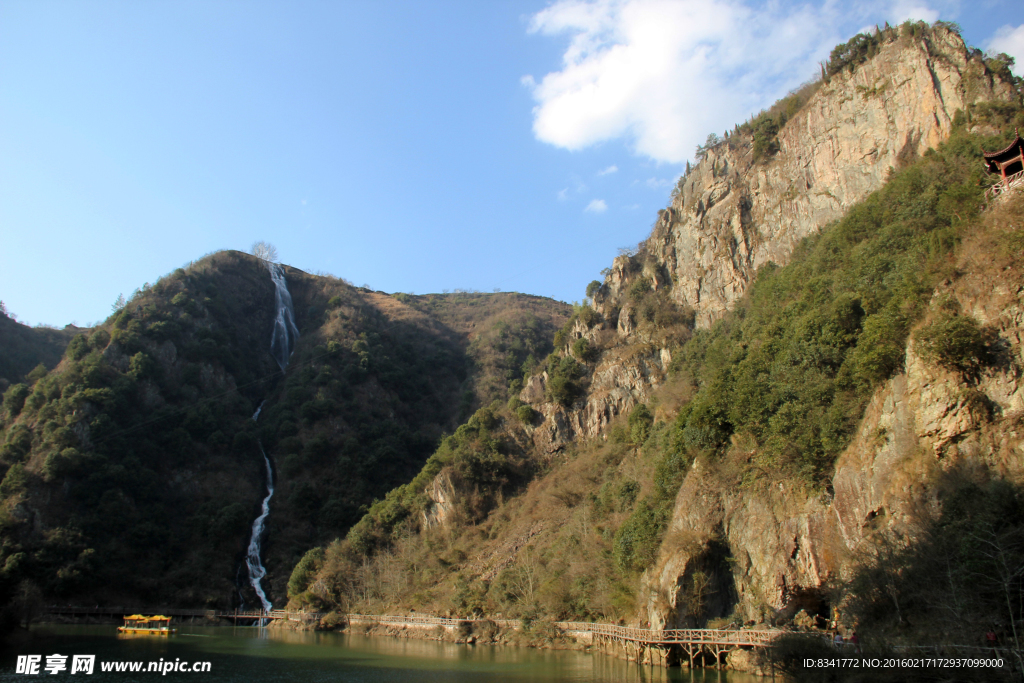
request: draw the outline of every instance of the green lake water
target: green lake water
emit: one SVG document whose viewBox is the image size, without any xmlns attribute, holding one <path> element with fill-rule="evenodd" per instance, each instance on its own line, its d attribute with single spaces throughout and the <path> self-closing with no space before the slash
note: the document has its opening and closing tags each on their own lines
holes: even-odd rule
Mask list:
<svg viewBox="0 0 1024 683">
<path fill-rule="evenodd" d="M 52 680 L 143 681 L 172 680 L 219 681 L 376 683 L 560 682 L 599 683 L 692 681 L 703 683 L 764 683 L 764 679 L 730 671 L 670 669 L 639 665 L 603 655 L 577 652 L 481 645 L 458 645 L 433 641 L 315 632 L 292 632 L 224 627 L 180 627 L 177 636 L 118 638 L 115 626 L 68 626 L 44 625 L 34 628 L 32 641 L 0 650 L 0 681 Z M 155 662 L 211 662 L 210 672 L 129 673 L 100 671 L 102 662 L 128 661 Z M 47 655 L 67 655 L 67 670 L 52 675 L 41 668 L 37 677 L 15 673 L 18 655 L 41 655 L 45 667 Z M 71 655 L 97 655 L 94 674 L 71 673 Z"/>
</svg>

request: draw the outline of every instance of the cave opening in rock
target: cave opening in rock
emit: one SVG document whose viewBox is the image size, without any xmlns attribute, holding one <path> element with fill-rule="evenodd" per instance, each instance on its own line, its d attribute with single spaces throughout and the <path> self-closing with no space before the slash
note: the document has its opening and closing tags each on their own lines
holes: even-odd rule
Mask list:
<svg viewBox="0 0 1024 683">
<path fill-rule="evenodd" d="M 816 628 L 823 629 L 828 627 L 831 619 L 831 604 L 828 595 L 817 589 L 811 588 L 795 590 L 791 595 L 782 614 L 782 621 L 787 621 L 791 618 L 796 626 L 804 628 Z"/>
<path fill-rule="evenodd" d="M 677 580 L 674 621 L 678 628 L 703 628 L 727 625 L 722 622 L 733 615 L 738 602 L 738 596 L 732 571 L 732 553 L 728 544 L 721 540 L 713 539 L 705 544 L 704 549 L 689 562 L 684 572 Z"/>
</svg>

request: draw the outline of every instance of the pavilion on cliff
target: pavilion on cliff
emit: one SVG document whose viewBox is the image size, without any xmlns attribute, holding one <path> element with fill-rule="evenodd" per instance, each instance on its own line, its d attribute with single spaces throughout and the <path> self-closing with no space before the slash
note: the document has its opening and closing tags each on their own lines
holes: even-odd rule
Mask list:
<svg viewBox="0 0 1024 683">
<path fill-rule="evenodd" d="M 1013 141 L 1004 149 L 994 152 L 983 152 L 986 167 L 991 174 L 999 173 L 1004 184 L 1015 175 L 1024 170 L 1024 142 L 1018 132 Z"/>
<path fill-rule="evenodd" d="M 993 152 L 983 152 L 985 166 L 990 174 L 1000 174 L 1000 180 L 989 191 L 992 196 L 1024 182 L 1024 142 L 1016 130 L 1015 138 L 1008 146 L 1001 150 Z"/>
</svg>

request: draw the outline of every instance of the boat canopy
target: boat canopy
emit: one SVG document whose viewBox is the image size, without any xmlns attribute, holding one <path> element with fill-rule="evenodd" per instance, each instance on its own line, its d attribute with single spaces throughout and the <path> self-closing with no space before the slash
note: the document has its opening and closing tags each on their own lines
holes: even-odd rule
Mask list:
<svg viewBox="0 0 1024 683">
<path fill-rule="evenodd" d="M 160 615 L 150 616 L 146 616 L 138 614 L 136 614 L 124 617 L 125 621 L 140 622 L 170 622 L 171 617 Z"/>
</svg>

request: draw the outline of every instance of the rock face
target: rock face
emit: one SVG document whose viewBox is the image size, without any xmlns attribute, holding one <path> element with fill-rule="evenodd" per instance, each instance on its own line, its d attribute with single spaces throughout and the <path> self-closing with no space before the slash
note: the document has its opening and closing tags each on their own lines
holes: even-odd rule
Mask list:
<svg viewBox="0 0 1024 683">
<path fill-rule="evenodd" d="M 672 300 L 695 311 L 697 326 L 707 327 L 744 294 L 758 268 L 769 262 L 784 266 L 799 240 L 814 233 L 883 184 L 890 169 L 947 139 L 955 113 L 978 101 L 1013 97 L 1009 85 L 988 75 L 979 55 L 972 55 L 958 35 L 936 26 L 927 38 L 913 39 L 908 33 L 882 46 L 878 55 L 851 73 L 844 71 L 822 86 L 778 134 L 779 153 L 767 162 L 755 163 L 750 140 L 732 139 L 709 149 L 705 158 L 683 179 L 670 207 L 662 211 L 654 231 L 643 247 L 643 265 L 623 257 L 617 258 L 595 303 L 604 314 L 621 305 L 628 284 L 642 273 L 656 289 L 669 287 Z M 629 334 L 629 322 L 620 315 L 619 332 Z"/>
<path fill-rule="evenodd" d="M 422 514 L 423 527 L 427 529 L 437 526 L 443 527 L 449 524 L 456 509 L 460 496 L 453 483 L 450 474 L 447 470 L 443 470 L 431 481 L 425 492 L 429 501 L 428 505 Z"/>
<path fill-rule="evenodd" d="M 786 265 L 799 241 L 816 232 L 883 185 L 890 170 L 937 145 L 949 136 L 956 113 L 974 102 L 1014 98 L 1011 87 L 989 74 L 979 55 L 968 50 L 957 35 L 937 25 L 922 39 L 905 34 L 883 45 L 873 59 L 822 84 L 778 135 L 779 152 L 772 159 L 755 163 L 751 142 L 737 136 L 708 150 L 705 158 L 685 177 L 639 253 L 616 258 L 593 302 L 603 321 L 592 330 L 577 324 L 568 342 L 585 335 L 603 353 L 587 372 L 583 396 L 568 408 L 544 401 L 546 376 L 531 377 L 520 397 L 545 417 L 531 434 L 540 447 L 553 453 L 574 439 L 598 436 L 615 416 L 626 413 L 664 380 L 671 360 L 670 344 L 650 337 L 638 320 L 630 290 L 641 276 L 649 289 L 663 294 L 700 327 L 708 327 L 738 301 L 763 264 Z M 905 371 L 877 390 L 852 444 L 839 458 L 832 488 L 819 494 L 767 474 L 751 487 L 742 486 L 720 468 L 696 463 L 681 487 L 659 558 L 645 576 L 639 621 L 666 627 L 692 626 L 686 595 L 699 577 L 716 596 L 712 617 L 728 615 L 736 607 L 749 620 L 818 612 L 827 601 L 826 581 L 844 574 L 853 551 L 877 528 L 908 529 L 922 508 L 936 505 L 935 475 L 973 457 L 1000 469 L 1020 468 L 1024 430 L 1014 431 L 1015 420 L 993 418 L 1024 413 L 1024 386 L 1021 379 L 1024 287 L 992 275 L 975 281 L 975 288 L 950 292 L 979 323 L 996 326 L 1011 359 L 969 386 L 961 376 L 926 363 L 909 347 Z"/>
<path fill-rule="evenodd" d="M 534 442 L 547 453 L 558 451 L 576 438 L 592 438 L 602 433 L 615 416 L 628 413 L 636 404 L 645 402 L 666 377 L 669 353 L 654 352 L 644 349 L 631 349 L 635 352 L 629 355 L 606 354 L 593 369 L 588 369 L 586 380 L 590 382 L 585 397 L 569 408 L 550 402 L 543 402 L 543 389 L 538 389 L 540 376 L 532 377 L 520 395 L 521 401 L 538 403 L 535 407 L 543 417 L 543 423 L 533 431 Z"/>
<path fill-rule="evenodd" d="M 816 232 L 883 184 L 890 169 L 940 143 L 949 135 L 956 112 L 977 101 L 1013 98 L 1011 87 L 989 74 L 979 55 L 971 53 L 958 35 L 937 25 L 922 39 L 906 34 L 882 46 L 878 54 L 851 73 L 844 71 L 820 86 L 807 103 L 778 133 L 779 152 L 770 161 L 755 163 L 751 141 L 725 142 L 708 150 L 706 157 L 687 175 L 638 255 L 616 257 L 593 303 L 605 320 L 592 330 L 578 322 L 569 335 L 569 343 L 582 336 L 607 351 L 587 374 L 585 396 L 568 408 L 544 401 L 546 375 L 529 378 L 520 398 L 544 415 L 544 422 L 534 432 L 534 441 L 548 452 L 558 450 L 576 437 L 590 438 L 600 433 L 616 415 L 626 413 L 664 379 L 671 357 L 667 343 L 645 336 L 629 294 L 630 285 L 643 276 L 654 292 L 663 292 L 700 327 L 708 327 L 742 296 L 759 268 L 767 263 L 786 264 L 799 240 Z"/>
<path fill-rule="evenodd" d="M 747 620 L 788 616 L 803 608 L 812 613 L 828 603 L 826 585 L 830 578 L 841 578 L 851 565 L 852 554 L 880 528 L 912 533 L 915 521 L 937 510 L 946 477 L 962 476 L 957 472 L 987 470 L 1019 481 L 1024 475 L 1024 319 L 1024 283 L 1018 274 L 988 267 L 982 250 L 974 261 L 969 259 L 957 266 L 964 276 L 935 292 L 935 300 L 955 300 L 962 311 L 996 332 L 1001 357 L 973 379 L 922 360 L 911 341 L 907 348 L 905 371 L 880 387 L 869 404 L 855 438 L 838 460 L 831 491 L 816 495 L 785 482 L 764 482 L 749 488 L 723 486 L 722 475 L 697 461 L 678 494 L 671 524 L 656 565 L 645 577 L 645 613 L 641 618 L 670 627 L 688 624 L 684 596 L 688 578 L 695 570 L 708 566 L 709 553 L 724 553 L 732 557 L 733 603 L 720 609 L 726 614 L 737 604 Z"/>
</svg>

